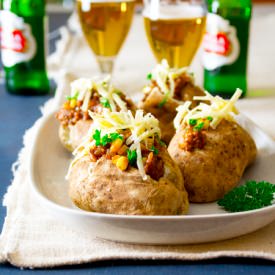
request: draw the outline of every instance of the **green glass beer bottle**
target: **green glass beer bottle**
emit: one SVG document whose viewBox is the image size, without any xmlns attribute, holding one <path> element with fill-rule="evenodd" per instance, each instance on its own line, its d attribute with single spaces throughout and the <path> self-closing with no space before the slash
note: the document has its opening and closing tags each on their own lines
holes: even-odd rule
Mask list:
<svg viewBox="0 0 275 275">
<path fill-rule="evenodd" d="M 252 8 L 250 0 L 208 0 L 208 13 L 206 33 L 203 42 L 203 57 L 202 55 L 204 70 L 204 88 L 211 93 L 215 95 L 219 95 L 225 98 L 230 98 L 238 87 L 243 90 L 242 96 L 245 96 L 247 89 L 247 79 L 246 75 L 247 69 L 248 40 L 249 36 L 249 26 Z"/>
<path fill-rule="evenodd" d="M 49 82 L 46 71 L 45 56 L 45 43 L 44 30 L 45 8 L 44 0 L 1 0 L 2 8 L 0 17 L 1 29 L 1 48 L 2 62 L 5 70 L 6 86 L 7 90 L 11 93 L 20 94 L 27 94 L 34 95 L 45 94 L 49 92 Z"/>
</svg>

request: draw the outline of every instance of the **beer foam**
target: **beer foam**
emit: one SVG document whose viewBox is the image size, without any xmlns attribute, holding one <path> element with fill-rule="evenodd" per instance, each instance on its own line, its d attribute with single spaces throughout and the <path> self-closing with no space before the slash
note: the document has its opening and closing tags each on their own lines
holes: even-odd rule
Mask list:
<svg viewBox="0 0 275 275">
<path fill-rule="evenodd" d="M 192 18 L 196 18 L 206 16 L 206 10 L 201 6 L 195 6 L 191 5 L 188 3 L 184 3 L 172 5 L 167 5 L 159 4 L 159 1 L 156 1 L 152 0 L 151 5 L 149 5 L 145 8 L 143 12 L 143 16 L 148 18 L 152 20 L 162 19 L 164 20 L 173 19 Z"/>
<path fill-rule="evenodd" d="M 81 3 L 81 8 L 83 12 L 89 12 L 91 7 L 89 6 L 93 3 L 118 3 L 129 2 L 133 2 L 136 0 L 76 0 Z"/>
</svg>

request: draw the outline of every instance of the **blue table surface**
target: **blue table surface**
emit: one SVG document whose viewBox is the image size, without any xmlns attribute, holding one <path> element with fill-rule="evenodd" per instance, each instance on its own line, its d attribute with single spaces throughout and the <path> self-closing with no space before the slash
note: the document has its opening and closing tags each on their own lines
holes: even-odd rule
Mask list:
<svg viewBox="0 0 275 275">
<path fill-rule="evenodd" d="M 218 259 L 203 261 L 159 261 L 155 260 L 145 261 L 122 260 L 116 261 L 107 261 L 76 266 L 69 266 L 50 269 L 52 273 L 65 274 L 76 272 L 82 274 L 145 274 L 247 274 L 275 274 L 275 267 L 274 262 L 259 259 L 239 258 L 222 258 Z M 0 198 L 2 199 L 12 179 L 11 165 L 16 161 L 19 152 L 23 145 L 22 140 L 24 132 L 33 125 L 33 124 L 40 115 L 39 107 L 53 95 L 43 96 L 17 96 L 8 94 L 5 89 L 4 85 L 0 85 L 0 115 L 1 119 L 0 128 Z M 54 14 L 54 16 L 50 16 L 50 31 L 57 26 L 62 24 L 66 21 L 67 15 L 61 14 Z M 16 274 L 23 271 L 7 263 L 0 265 L 0 274 Z M 3 225 L 6 213 L 6 209 L 0 205 L 0 224 Z M 50 270 L 35 270 L 41 274 Z M 50 44 L 50 50 L 54 50 L 54 45 Z M 32 270 L 24 270 L 24 272 L 35 272 Z"/>
</svg>

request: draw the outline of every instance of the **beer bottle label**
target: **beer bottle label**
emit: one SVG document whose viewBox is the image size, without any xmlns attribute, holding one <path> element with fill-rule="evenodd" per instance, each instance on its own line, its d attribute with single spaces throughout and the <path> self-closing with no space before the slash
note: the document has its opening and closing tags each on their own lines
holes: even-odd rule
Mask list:
<svg viewBox="0 0 275 275">
<path fill-rule="evenodd" d="M 0 23 L 1 23 L 0 33 L 1 43 L 2 58 L 2 62 L 5 67 L 11 67 L 19 63 L 29 61 L 35 56 L 37 49 L 36 41 L 32 33 L 31 26 L 27 23 L 24 22 L 24 19 L 9 11 L 1 11 L 0 17 L 1 19 Z"/>
<path fill-rule="evenodd" d="M 240 44 L 237 35 L 237 31 L 235 27 L 231 25 L 229 21 L 216 14 L 209 13 L 207 17 L 207 22 L 206 33 L 203 40 L 203 51 L 202 60 L 204 68 L 208 70 L 213 70 L 225 65 L 229 65 L 234 63 L 238 59 L 240 52 Z"/>
</svg>

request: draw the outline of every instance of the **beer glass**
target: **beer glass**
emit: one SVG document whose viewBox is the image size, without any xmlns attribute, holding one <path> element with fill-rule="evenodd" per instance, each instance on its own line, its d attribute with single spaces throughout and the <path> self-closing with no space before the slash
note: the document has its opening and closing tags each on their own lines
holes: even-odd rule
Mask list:
<svg viewBox="0 0 275 275">
<path fill-rule="evenodd" d="M 144 0 L 144 9 L 143 13 L 146 35 L 153 53 L 159 63 L 162 59 L 166 59 L 171 67 L 176 68 L 187 66 L 191 64 L 193 58 L 199 47 L 205 31 L 207 9 L 204 0 Z"/>
<path fill-rule="evenodd" d="M 90 48 L 91 48 L 95 55 L 100 68 L 101 73 L 107 75 L 112 73 L 114 61 L 127 35 L 130 28 L 134 12 L 135 0 L 77 0 L 77 9 L 83 33 L 87 41 Z"/>
</svg>

